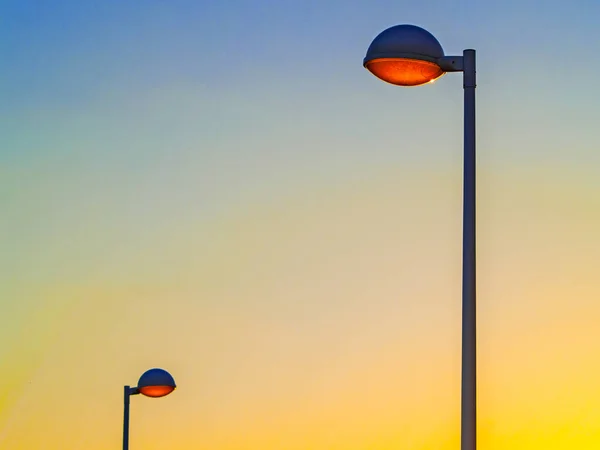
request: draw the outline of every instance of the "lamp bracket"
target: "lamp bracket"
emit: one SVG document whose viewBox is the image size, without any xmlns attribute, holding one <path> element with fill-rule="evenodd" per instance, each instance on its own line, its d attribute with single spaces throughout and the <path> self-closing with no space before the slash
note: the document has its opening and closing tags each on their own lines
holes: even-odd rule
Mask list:
<svg viewBox="0 0 600 450">
<path fill-rule="evenodd" d="M 440 67 L 440 68 L 446 72 L 463 72 L 464 68 L 463 56 L 445 56 L 437 59 L 437 63 Z"/>
<path fill-rule="evenodd" d="M 140 394 L 140 392 L 137 387 L 130 387 L 129 390 L 129 395 L 136 395 Z"/>
</svg>

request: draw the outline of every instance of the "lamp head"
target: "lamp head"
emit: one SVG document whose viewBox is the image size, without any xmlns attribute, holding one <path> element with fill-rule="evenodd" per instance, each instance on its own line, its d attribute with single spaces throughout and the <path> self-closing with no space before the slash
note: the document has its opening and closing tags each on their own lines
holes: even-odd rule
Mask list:
<svg viewBox="0 0 600 450">
<path fill-rule="evenodd" d="M 173 377 L 165 370 L 157 368 L 154 368 L 147 371 L 140 377 L 137 388 L 140 393 L 148 397 L 152 397 L 156 398 L 165 396 L 171 393 L 176 387 Z"/>
<path fill-rule="evenodd" d="M 363 64 L 372 74 L 386 82 L 401 86 L 416 86 L 432 82 L 446 73 L 440 66 L 439 60 L 445 56 L 442 46 L 432 34 L 422 28 L 412 25 L 397 25 L 383 31 L 373 40 L 367 51 Z"/>
</svg>

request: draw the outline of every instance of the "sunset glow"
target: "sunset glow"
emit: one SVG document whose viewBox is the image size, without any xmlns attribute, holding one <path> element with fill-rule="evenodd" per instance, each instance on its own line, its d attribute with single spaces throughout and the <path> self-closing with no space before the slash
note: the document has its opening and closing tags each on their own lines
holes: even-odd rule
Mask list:
<svg viewBox="0 0 600 450">
<path fill-rule="evenodd" d="M 463 86 L 459 73 L 422 88 L 404 89 L 378 81 L 361 65 L 368 45 L 381 30 L 398 23 L 414 23 L 434 33 L 450 56 L 477 49 L 477 98 L 478 450 L 594 450 L 600 448 L 600 175 L 598 87 L 587 82 L 565 84 L 584 60 L 590 73 L 597 73 L 600 2 L 517 1 L 493 2 L 281 1 L 169 2 L 56 0 L 51 2 L 7 2 L 3 10 L 0 121 L 1 270 L 0 297 L 0 450 L 104 450 L 121 448 L 124 386 L 136 387 L 147 368 L 165 368 L 178 383 L 175 392 L 157 400 L 134 395 L 130 403 L 130 450 L 458 450 L 460 446 L 460 393 Z M 394 82 L 429 83 L 441 74 L 436 64 L 397 62 L 369 66 Z M 410 76 L 401 80 L 392 64 L 411 64 Z M 156 396 L 171 388 L 158 385 L 144 393 Z"/>
</svg>

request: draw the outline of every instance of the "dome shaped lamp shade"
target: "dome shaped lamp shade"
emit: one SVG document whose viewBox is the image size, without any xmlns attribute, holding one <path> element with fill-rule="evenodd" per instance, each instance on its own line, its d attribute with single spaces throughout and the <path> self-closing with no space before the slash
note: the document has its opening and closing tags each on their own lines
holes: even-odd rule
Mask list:
<svg viewBox="0 0 600 450">
<path fill-rule="evenodd" d="M 154 398 L 166 396 L 176 389 L 176 385 L 172 376 L 166 371 L 162 369 L 155 368 L 147 371 L 140 377 L 137 388 L 140 393 L 148 397 L 152 397 Z"/>
<path fill-rule="evenodd" d="M 444 51 L 436 38 L 427 31 L 419 27 L 411 25 L 398 25 L 385 30 L 376 37 L 371 44 L 364 59 L 363 64 L 371 73 L 382 80 L 395 85 L 404 86 L 417 86 L 432 82 L 446 73 L 438 64 L 438 60 L 444 56 Z"/>
</svg>

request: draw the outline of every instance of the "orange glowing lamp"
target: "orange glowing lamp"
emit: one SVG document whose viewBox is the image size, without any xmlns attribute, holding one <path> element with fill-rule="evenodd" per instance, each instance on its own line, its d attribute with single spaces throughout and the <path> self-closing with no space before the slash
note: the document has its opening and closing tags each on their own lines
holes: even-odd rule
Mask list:
<svg viewBox="0 0 600 450">
<path fill-rule="evenodd" d="M 447 72 L 452 71 L 461 71 L 462 57 L 446 57 L 442 47 L 435 37 L 430 33 L 422 28 L 412 25 L 398 25 L 382 31 L 372 42 L 368 49 L 362 65 L 378 78 L 390 84 L 401 86 L 417 86 L 433 82 Z"/>
<path fill-rule="evenodd" d="M 166 371 L 162 369 L 155 368 L 147 371 L 141 376 L 138 383 L 137 390 L 143 395 L 154 398 L 163 397 L 171 393 L 176 389 L 176 385 L 172 376 Z"/>
<path fill-rule="evenodd" d="M 166 370 L 155 368 L 147 371 L 140 377 L 137 387 L 124 386 L 124 410 L 123 433 L 123 450 L 129 450 L 129 422 L 130 396 L 141 394 L 145 396 L 154 398 L 163 397 L 173 392 L 177 387 L 173 378 Z"/>
</svg>

